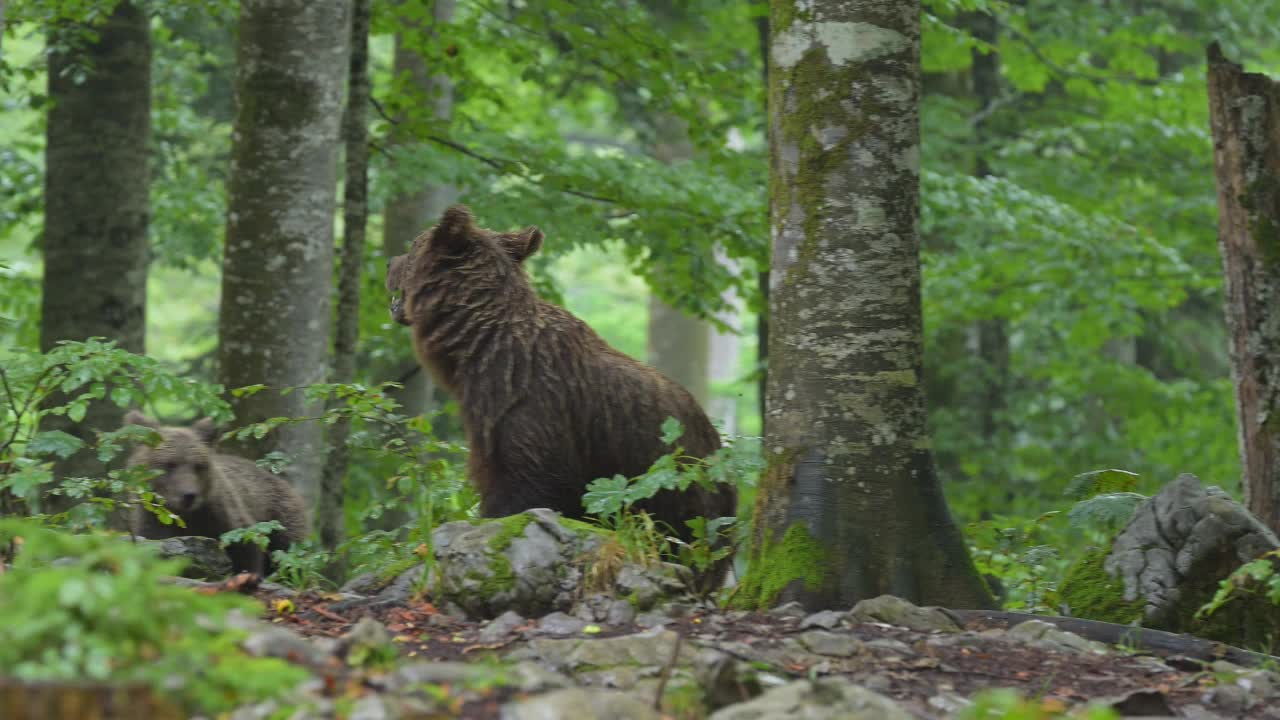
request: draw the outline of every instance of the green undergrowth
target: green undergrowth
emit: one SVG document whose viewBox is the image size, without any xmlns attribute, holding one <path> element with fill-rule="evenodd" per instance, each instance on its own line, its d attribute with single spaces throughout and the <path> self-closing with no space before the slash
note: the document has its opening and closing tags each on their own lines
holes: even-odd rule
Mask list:
<svg viewBox="0 0 1280 720">
<path fill-rule="evenodd" d="M 255 600 L 233 593 L 201 594 L 162 579 L 179 573 L 183 561 L 159 559 L 152 544 L 133 544 L 109 535 L 74 535 L 42 527 L 30 521 L 0 520 L 0 548 L 8 549 L 13 561 L 0 577 L 0 627 L 5 627 L 5 641 L 0 644 L 0 673 L 21 681 L 93 681 L 114 684 L 142 683 L 191 712 L 219 712 L 286 692 L 308 677 L 304 671 L 277 659 L 251 657 L 238 647 L 245 632 L 233 629 L 228 616 L 235 610 L 253 618 L 263 610 Z"/>
</svg>

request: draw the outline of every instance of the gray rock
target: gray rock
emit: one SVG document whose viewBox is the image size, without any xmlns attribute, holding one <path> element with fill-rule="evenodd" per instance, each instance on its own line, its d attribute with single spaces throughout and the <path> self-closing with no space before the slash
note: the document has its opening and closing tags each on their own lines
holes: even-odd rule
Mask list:
<svg viewBox="0 0 1280 720">
<path fill-rule="evenodd" d="M 900 598 L 889 595 L 884 595 L 874 598 L 860 601 L 848 615 L 854 622 L 879 622 L 918 631 L 960 632 L 961 628 L 952 618 L 940 609 L 935 607 L 920 607 Z"/>
<path fill-rule="evenodd" d="M 442 603 L 455 603 L 471 617 L 488 619 L 509 610 L 531 617 L 574 610 L 575 600 L 584 596 L 584 584 L 593 554 L 605 541 L 601 531 L 563 525 L 558 514 L 545 509 L 532 509 L 511 518 L 447 523 L 433 531 L 432 542 L 435 557 L 433 585 Z M 620 568 L 604 595 L 627 600 L 635 607 L 645 611 L 666 598 L 686 596 L 691 575 L 686 567 L 664 563 L 644 567 L 629 563 Z M 612 611 L 606 598 L 576 610 L 582 618 L 599 623 Z"/>
<path fill-rule="evenodd" d="M 1183 474 L 1152 497 L 1138 506 L 1126 527 L 1115 539 L 1103 566 L 1107 573 L 1124 581 L 1124 599 L 1131 601 L 1141 598 L 1144 604 L 1144 626 L 1180 628 L 1184 619 L 1177 617 L 1188 582 L 1202 585 L 1206 579 L 1215 583 L 1238 566 L 1280 546 L 1280 540 L 1261 522 L 1217 487 L 1204 488 L 1194 475 Z"/>
<path fill-rule="evenodd" d="M 846 633 L 835 633 L 823 630 L 812 630 L 799 635 L 799 642 L 811 652 L 821 655 L 836 657 L 850 657 L 867 651 L 865 645 L 858 639 Z"/>
<path fill-rule="evenodd" d="M 394 720 L 398 715 L 392 715 L 382 697 L 372 693 L 359 698 L 352 706 L 348 720 Z"/>
<path fill-rule="evenodd" d="M 804 618 L 809 614 L 800 603 L 795 601 L 791 601 L 776 607 L 769 610 L 769 614 L 776 617 L 787 618 Z"/>
<path fill-rule="evenodd" d="M 340 657 L 347 658 L 348 662 L 365 661 L 373 657 L 394 658 L 399 652 L 394 645 L 393 635 L 380 622 L 370 617 L 366 616 L 359 619 L 352 629 L 339 638 L 333 649 L 334 654 Z"/>
<path fill-rule="evenodd" d="M 896 653 L 902 655 L 910 655 L 912 651 L 911 647 L 904 642 L 896 639 L 888 638 L 880 638 L 868 641 L 864 644 L 870 649 L 880 652 Z"/>
<path fill-rule="evenodd" d="M 248 654 L 259 657 L 272 657 L 312 667 L 322 667 L 330 662 L 332 658 L 330 654 L 305 638 L 281 626 L 267 623 L 256 623 L 251 626 L 248 636 L 240 643 L 242 647 Z"/>
<path fill-rule="evenodd" d="M 506 638 L 517 628 L 528 622 L 525 618 L 513 611 L 507 611 L 485 625 L 478 633 L 478 640 L 482 643 L 493 643 Z"/>
<path fill-rule="evenodd" d="M 482 683 L 513 687 L 525 692 L 539 692 L 572 686 L 571 680 L 536 663 L 522 662 L 498 669 L 481 664 L 471 664 L 460 662 L 431 662 L 424 661 L 404 664 L 375 682 L 375 686 L 392 693 L 406 692 L 422 685 L 433 685 L 444 684 L 466 686 Z"/>
<path fill-rule="evenodd" d="M 709 720 L 772 720 L 780 718 L 802 718 L 806 720 L 913 720 L 914 716 L 889 698 L 840 678 L 827 678 L 816 681 L 800 680 L 768 691 L 754 700 L 729 706 L 712 714 Z"/>
<path fill-rule="evenodd" d="M 622 692 L 612 690 L 573 688 L 553 692 L 518 702 L 505 704 L 500 710 L 500 720 L 563 720 L 567 718 L 574 720 L 659 720 L 660 716 L 649 704 Z"/>
<path fill-rule="evenodd" d="M 693 673 L 702 690 L 704 699 L 710 709 L 714 710 L 748 700 L 760 694 L 762 690 L 754 670 L 727 653 L 710 648 L 698 652 L 694 660 Z"/>
<path fill-rule="evenodd" d="M 180 576 L 191 579 L 219 580 L 230 576 L 233 569 L 229 557 L 216 538 L 197 536 L 180 536 L 157 541 L 147 541 L 159 545 L 160 556 L 164 558 L 179 558 L 187 560 L 187 564 Z"/>
<path fill-rule="evenodd" d="M 635 624 L 641 627 L 646 628 L 660 627 L 672 622 L 672 618 L 661 612 L 644 612 L 636 615 L 634 620 Z"/>
<path fill-rule="evenodd" d="M 800 624 L 800 629 L 820 628 L 829 630 L 841 625 L 847 615 L 847 613 L 830 610 L 824 610 L 805 617 Z"/>
<path fill-rule="evenodd" d="M 1017 640 L 1064 652 L 1105 654 L 1109 651 L 1103 644 L 1085 639 L 1076 634 L 1064 631 L 1049 623 L 1038 620 L 1030 620 L 1018 624 L 1007 631 L 1006 637 Z"/>
<path fill-rule="evenodd" d="M 1241 714 L 1250 708 L 1254 702 L 1246 689 L 1234 684 L 1224 684 L 1213 687 L 1204 694 L 1204 702 L 1218 710 L 1235 715 Z"/>
<path fill-rule="evenodd" d="M 540 633 L 558 635 L 571 635 L 579 633 L 586 627 L 588 623 L 579 618 L 568 615 L 562 612 L 555 612 L 545 616 L 539 621 L 538 628 Z"/>
<path fill-rule="evenodd" d="M 627 600 L 615 599 L 609 605 L 604 620 L 605 623 L 612 626 L 622 626 L 631 624 L 636 618 L 637 614 L 636 608 Z"/>
</svg>

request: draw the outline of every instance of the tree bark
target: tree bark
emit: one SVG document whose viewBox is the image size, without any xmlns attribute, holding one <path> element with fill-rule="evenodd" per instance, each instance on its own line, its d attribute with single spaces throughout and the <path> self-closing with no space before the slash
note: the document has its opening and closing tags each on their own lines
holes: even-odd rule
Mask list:
<svg viewBox="0 0 1280 720">
<path fill-rule="evenodd" d="M 275 417 L 303 417 L 320 410 L 299 392 L 283 394 L 281 389 L 325 381 L 329 348 L 330 306 L 337 152 L 349 34 L 348 3 L 340 0 L 247 0 L 241 3 L 234 134 L 220 314 L 219 381 L 229 389 L 261 382 L 270 389 L 250 396 L 231 399 L 239 423 L 252 423 Z M 317 422 L 284 426 L 257 442 L 239 444 L 234 450 L 256 457 L 273 450 L 282 453 L 291 461 L 284 473 L 313 508 L 317 499 L 323 457 L 323 428 Z"/>
<path fill-rule="evenodd" d="M 352 16 L 348 73 L 348 94 L 343 127 L 345 150 L 343 242 L 338 281 L 338 311 L 336 315 L 332 375 L 332 382 L 351 383 L 355 376 L 355 359 L 359 337 L 361 272 L 363 265 L 367 226 L 369 145 L 368 114 L 370 83 L 368 68 L 368 44 L 371 15 L 370 0 L 352 0 Z M 343 539 L 344 486 L 349 462 L 347 443 L 351 427 L 350 419 L 342 417 L 330 427 L 329 456 L 323 469 L 321 490 L 316 515 L 316 525 L 322 545 L 333 550 Z"/>
<path fill-rule="evenodd" d="M 48 94 L 52 103 L 47 122 L 43 250 L 44 263 L 40 345 L 45 352 L 63 340 L 83 340 L 94 335 L 116 340 L 121 348 L 137 353 L 145 352 L 146 290 L 149 258 L 148 229 L 149 220 L 150 66 L 152 52 L 148 16 L 128 1 L 119 3 L 104 23 L 94 28 L 97 37 L 71 46 L 57 38 L 73 28 L 59 25 L 51 32 L 48 60 Z M 91 403 L 82 423 L 49 415 L 44 429 L 63 430 L 92 445 L 95 430 L 115 430 L 121 423 L 124 410 L 110 401 Z M 99 476 L 105 469 L 91 450 L 83 450 L 55 466 L 57 477 Z"/>
<path fill-rule="evenodd" d="M 388 201 L 383 216 L 383 246 L 386 257 L 403 254 L 417 235 L 429 227 L 458 196 L 457 188 L 442 184 L 428 184 L 393 195 Z M 452 114 L 452 83 L 446 75 L 431 72 L 421 53 L 406 40 L 406 33 L 435 33 L 436 27 L 423 28 L 419 23 L 403 19 L 396 34 L 393 64 L 393 75 L 407 82 L 408 88 L 432 109 L 431 116 L 436 122 L 447 124 Z M 418 415 L 435 410 L 443 405 L 444 396 L 432 381 L 428 373 L 420 371 L 417 359 L 411 357 L 393 372 L 395 379 L 409 374 L 396 398 L 407 415 Z M 435 0 L 432 4 L 432 22 L 437 26 L 451 22 L 455 7 L 455 0 Z M 397 146 L 413 142 L 412 134 L 394 129 L 390 138 L 393 155 Z M 396 120 L 405 121 L 405 113 L 397 113 Z"/>
<path fill-rule="evenodd" d="M 1241 66 L 1226 60 L 1216 42 L 1208 47 L 1208 87 L 1219 213 L 1219 247 L 1223 259 L 1226 297 L 1225 312 L 1231 339 L 1232 374 L 1236 390 L 1239 444 L 1244 474 L 1243 482 L 1248 509 L 1273 530 L 1280 533 L 1280 313 L 1276 310 L 1280 303 L 1280 83 L 1259 74 L 1244 72 Z"/>
<path fill-rule="evenodd" d="M 972 564 L 943 498 L 931 457 L 922 386 L 922 332 L 918 222 L 919 198 L 920 1 L 873 2 L 869 0 L 772 0 L 770 23 L 769 118 L 772 256 L 766 446 L 768 466 L 759 486 L 752 552 L 755 564 L 743 585 L 753 587 L 752 573 L 778 573 L 764 559 L 797 562 L 773 551 L 806 548 L 803 564 L 782 588 L 762 602 L 797 600 L 810 609 L 844 607 L 887 592 L 919 603 L 981 608 L 994 604 Z"/>
</svg>

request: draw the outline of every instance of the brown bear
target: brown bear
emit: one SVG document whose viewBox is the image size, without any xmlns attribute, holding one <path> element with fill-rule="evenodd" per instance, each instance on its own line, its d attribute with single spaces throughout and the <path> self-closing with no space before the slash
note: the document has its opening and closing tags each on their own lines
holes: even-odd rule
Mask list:
<svg viewBox="0 0 1280 720">
<path fill-rule="evenodd" d="M 610 346 L 583 321 L 535 294 L 522 263 L 540 248 L 544 234 L 535 227 L 505 234 L 474 226 L 469 209 L 459 205 L 447 209 L 437 225 L 418 236 L 407 254 L 390 259 L 386 286 L 392 294 L 391 314 L 398 323 L 412 327 L 415 350 L 423 366 L 458 400 L 470 450 L 468 475 L 480 494 L 482 514 L 496 518 L 543 506 L 577 519 L 584 515 L 582 497 L 588 484 L 596 478 L 639 475 L 669 449 L 662 442 L 660 428 L 666 418 L 675 417 L 685 428 L 679 443 L 689 456 L 706 457 L 721 446 L 720 436 L 692 395 L 679 384 Z M 727 484 L 710 491 L 695 484 L 683 492 L 664 491 L 641 507 L 687 540 L 690 533 L 685 521 L 698 516 L 713 518 L 735 514 L 736 490 Z M 722 579 L 727 562 L 700 583 L 706 586 Z"/>
<path fill-rule="evenodd" d="M 285 530 L 272 533 L 266 554 L 250 543 L 235 543 L 227 549 L 234 569 L 265 575 L 272 569 L 271 551 L 288 549 L 290 543 L 302 541 L 308 532 L 308 520 L 303 500 L 297 491 L 282 477 L 272 474 L 243 458 L 215 452 L 212 447 L 216 432 L 212 420 L 206 417 L 188 428 L 165 426 L 136 411 L 129 411 L 124 423 L 148 427 L 158 431 L 163 439 L 157 446 L 138 445 L 127 461 L 130 466 L 145 466 L 162 473 L 151 480 L 152 489 L 163 498 L 165 507 L 184 521 L 186 527 L 162 524 L 153 513 L 140 506 L 135 507 L 131 522 L 131 532 L 142 537 L 160 539 L 178 536 L 203 536 L 217 538 L 224 532 L 271 520 L 279 521 Z"/>
</svg>

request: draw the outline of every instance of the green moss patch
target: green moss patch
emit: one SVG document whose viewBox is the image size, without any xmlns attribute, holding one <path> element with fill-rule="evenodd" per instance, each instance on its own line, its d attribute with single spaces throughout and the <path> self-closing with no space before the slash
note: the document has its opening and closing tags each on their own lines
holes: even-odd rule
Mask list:
<svg viewBox="0 0 1280 720">
<path fill-rule="evenodd" d="M 731 607 L 743 609 L 764 609 L 772 606 L 783 591 L 793 582 L 803 582 L 806 589 L 815 590 L 820 588 L 823 580 L 826 557 L 821 545 L 813 538 L 802 524 L 796 523 L 789 527 L 779 543 L 768 542 L 754 554 L 750 568 L 730 602 Z"/>
<path fill-rule="evenodd" d="M 1124 586 L 1122 580 L 1107 573 L 1103 564 L 1109 552 L 1105 549 L 1096 549 L 1086 554 L 1069 569 L 1060 587 L 1059 598 L 1068 605 L 1074 616 L 1121 624 L 1140 622 L 1143 614 L 1144 604 L 1141 600 L 1128 601 L 1124 599 Z"/>
</svg>

